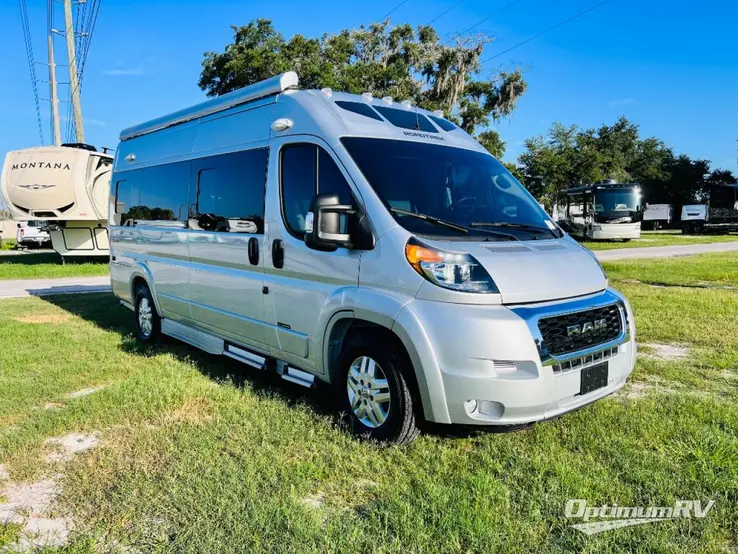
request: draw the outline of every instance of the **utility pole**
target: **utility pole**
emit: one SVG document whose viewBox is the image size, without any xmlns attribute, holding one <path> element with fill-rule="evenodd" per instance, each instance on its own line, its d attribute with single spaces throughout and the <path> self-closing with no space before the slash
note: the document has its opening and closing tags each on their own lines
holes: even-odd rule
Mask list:
<svg viewBox="0 0 738 554">
<path fill-rule="evenodd" d="M 59 107 L 54 56 L 53 49 L 53 34 L 50 32 L 48 36 L 48 53 L 49 61 L 50 83 L 51 96 L 50 100 L 51 104 L 52 120 L 53 128 L 54 146 L 61 146 L 61 134 L 59 112 Z"/>
<path fill-rule="evenodd" d="M 75 44 L 74 45 L 75 35 L 73 25 L 71 0 L 64 0 L 65 24 L 65 36 L 67 45 L 68 61 L 69 79 L 71 91 L 71 98 L 76 134 L 76 141 L 80 143 L 85 143 L 84 126 L 82 116 L 79 85 L 76 63 Z"/>
</svg>

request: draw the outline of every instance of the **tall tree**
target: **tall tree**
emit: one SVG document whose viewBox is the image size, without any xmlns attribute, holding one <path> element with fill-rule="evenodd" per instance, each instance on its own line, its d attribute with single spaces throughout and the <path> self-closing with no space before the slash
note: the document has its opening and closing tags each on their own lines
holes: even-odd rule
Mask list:
<svg viewBox="0 0 738 554">
<path fill-rule="evenodd" d="M 457 39 L 454 45 L 444 44 L 431 26 L 390 25 L 389 20 L 352 30 L 344 30 L 337 34 L 326 34 L 318 38 L 308 38 L 298 34 L 287 40 L 276 31 L 270 19 L 257 19 L 244 26 L 233 27 L 233 41 L 221 52 L 205 53 L 198 85 L 210 96 L 220 95 L 289 70 L 296 70 L 304 88 L 329 88 L 354 93 L 372 92 L 376 97 L 389 95 L 399 100 L 409 99 L 423 108 L 442 111 L 468 132 L 474 133 L 482 130 L 492 121 L 510 115 L 527 86 L 520 70 L 498 73 L 489 78 L 482 78 L 480 56 L 488 38 Z"/>
</svg>

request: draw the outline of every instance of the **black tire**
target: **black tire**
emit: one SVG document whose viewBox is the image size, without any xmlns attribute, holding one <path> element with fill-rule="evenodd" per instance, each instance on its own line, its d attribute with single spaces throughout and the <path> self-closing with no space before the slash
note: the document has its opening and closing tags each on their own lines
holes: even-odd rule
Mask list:
<svg viewBox="0 0 738 554">
<path fill-rule="evenodd" d="M 139 342 L 146 344 L 150 344 L 155 342 L 159 339 L 161 331 L 161 318 L 157 312 L 151 293 L 148 286 L 141 284 L 136 287 L 134 300 L 135 316 L 136 336 Z M 150 311 L 151 330 L 142 328 L 142 321 L 141 310 L 147 307 Z"/>
<path fill-rule="evenodd" d="M 419 403 L 412 393 L 409 380 L 413 370 L 410 362 L 405 353 L 390 340 L 378 333 L 374 335 L 363 334 L 350 337 L 344 346 L 341 357 L 337 381 L 335 385 L 340 403 L 340 408 L 349 420 L 352 430 L 357 436 L 389 444 L 406 444 L 418 437 L 419 431 L 416 424 L 415 408 Z M 379 425 L 372 427 L 365 424 L 357 415 L 352 407 L 348 392 L 349 372 L 354 362 L 363 357 L 370 358 L 375 361 L 387 382 L 390 398 L 385 420 Z"/>
<path fill-rule="evenodd" d="M 633 239 L 627 238 L 626 239 L 622 239 L 624 243 L 630 242 Z"/>
</svg>

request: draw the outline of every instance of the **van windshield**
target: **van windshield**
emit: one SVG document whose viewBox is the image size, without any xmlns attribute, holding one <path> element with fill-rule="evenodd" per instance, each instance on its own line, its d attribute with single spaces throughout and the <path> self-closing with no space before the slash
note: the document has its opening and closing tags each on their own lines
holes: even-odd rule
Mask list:
<svg viewBox="0 0 738 554">
<path fill-rule="evenodd" d="M 413 233 L 450 237 L 499 236 L 503 229 L 506 236 L 523 240 L 558 236 L 549 227 L 550 221 L 543 209 L 503 165 L 490 155 L 464 149 L 409 141 L 355 137 L 343 137 L 342 142 L 370 185 L 401 225 Z M 412 215 L 421 214 L 430 217 L 426 220 Z M 434 218 L 449 225 L 434 224 Z"/>
</svg>

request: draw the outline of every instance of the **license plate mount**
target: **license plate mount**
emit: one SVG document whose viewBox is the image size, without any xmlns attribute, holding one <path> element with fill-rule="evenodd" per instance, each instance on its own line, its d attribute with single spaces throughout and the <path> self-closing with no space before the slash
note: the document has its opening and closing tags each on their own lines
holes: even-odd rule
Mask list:
<svg viewBox="0 0 738 554">
<path fill-rule="evenodd" d="M 608 366 L 608 361 L 585 368 L 581 372 L 581 376 L 580 395 L 585 395 L 592 392 L 607 386 L 609 369 Z"/>
</svg>

